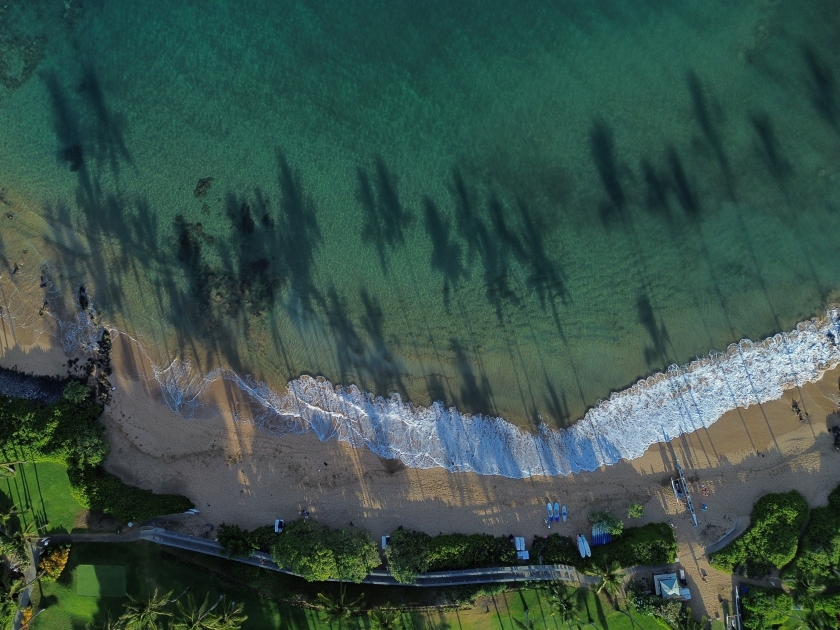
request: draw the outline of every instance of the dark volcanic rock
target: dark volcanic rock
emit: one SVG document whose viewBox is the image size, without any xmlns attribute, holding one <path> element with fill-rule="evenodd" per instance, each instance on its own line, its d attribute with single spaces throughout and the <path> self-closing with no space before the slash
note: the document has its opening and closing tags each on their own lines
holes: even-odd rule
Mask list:
<svg viewBox="0 0 840 630">
<path fill-rule="evenodd" d="M 17 371 L 0 367 L 0 396 L 22 398 L 41 401 L 47 404 L 54 402 L 60 399 L 68 380 L 63 378 L 38 376 L 21 373 Z"/>
</svg>

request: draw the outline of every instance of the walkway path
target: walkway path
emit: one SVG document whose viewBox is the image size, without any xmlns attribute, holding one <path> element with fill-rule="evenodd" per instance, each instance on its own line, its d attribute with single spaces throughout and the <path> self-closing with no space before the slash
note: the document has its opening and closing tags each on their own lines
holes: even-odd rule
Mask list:
<svg viewBox="0 0 840 630">
<path fill-rule="evenodd" d="M 727 545 L 733 540 L 743 534 L 750 525 L 750 519 L 746 517 L 739 517 L 736 521 L 732 528 L 718 540 L 705 548 L 705 553 L 707 556 L 721 549 Z"/>
<path fill-rule="evenodd" d="M 153 527 L 141 527 L 123 534 L 57 534 L 49 537 L 50 544 L 59 544 L 69 542 L 130 542 L 141 540 L 203 554 L 225 558 L 265 569 L 297 575 L 275 564 L 268 553 L 255 552 L 248 558 L 237 557 L 229 558 L 226 550 L 215 540 L 191 536 Z M 423 573 L 417 577 L 414 586 L 431 587 L 490 583 L 558 580 L 567 582 L 580 583 L 590 580 L 579 575 L 575 568 L 567 565 L 525 565 L 467 570 Z M 380 585 L 406 585 L 397 582 L 387 570 L 378 569 L 371 572 L 361 583 Z"/>
</svg>

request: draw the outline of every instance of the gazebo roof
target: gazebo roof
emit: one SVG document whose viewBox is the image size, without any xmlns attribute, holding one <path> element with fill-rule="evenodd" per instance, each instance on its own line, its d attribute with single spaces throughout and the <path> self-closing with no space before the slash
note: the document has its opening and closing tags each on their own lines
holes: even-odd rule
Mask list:
<svg viewBox="0 0 840 630">
<path fill-rule="evenodd" d="M 663 597 L 678 596 L 680 595 L 680 588 L 676 576 L 661 580 L 660 584 Z"/>
</svg>

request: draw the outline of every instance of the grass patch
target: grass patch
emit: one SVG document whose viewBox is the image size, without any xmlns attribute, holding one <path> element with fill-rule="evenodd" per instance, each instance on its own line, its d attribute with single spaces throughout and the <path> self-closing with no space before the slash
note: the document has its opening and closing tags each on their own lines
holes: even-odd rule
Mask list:
<svg viewBox="0 0 840 630">
<path fill-rule="evenodd" d="M 528 610 L 528 619 L 535 622 L 534 627 L 538 629 L 557 630 L 569 630 L 567 625 L 554 616 L 547 593 L 544 589 L 518 589 L 514 588 L 498 595 L 480 598 L 473 609 L 446 613 L 432 612 L 403 616 L 410 621 L 406 624 L 407 630 L 428 630 L 440 628 L 456 628 L 460 630 L 511 630 L 519 627 L 516 621 L 524 622 Z M 602 630 L 639 630 L 626 615 L 614 610 L 612 603 L 587 589 L 577 591 L 577 621 L 572 621 L 572 627 L 585 627 L 590 621 Z M 651 617 L 634 615 L 633 619 L 645 630 L 663 630 L 660 624 Z"/>
<path fill-rule="evenodd" d="M 126 597 L 126 570 L 124 566 L 93 565 L 79 565 L 76 569 L 75 582 L 77 595 L 87 597 Z"/>
<path fill-rule="evenodd" d="M 127 597 L 81 596 L 77 591 L 83 565 L 121 567 L 125 571 L 126 591 L 136 597 L 145 598 L 154 588 L 177 595 L 190 585 L 194 596 L 200 601 L 208 591 L 212 602 L 222 593 L 231 601 L 243 602 L 248 619 L 244 625 L 246 629 L 278 628 L 282 630 L 330 630 L 329 625 L 321 620 L 318 612 L 282 603 L 276 600 L 299 598 L 299 588 L 305 588 L 308 596 L 318 591 L 329 592 L 337 585 L 308 583 L 300 579 L 250 567 L 226 560 L 177 551 L 178 555 L 151 543 L 75 543 L 67 567 L 57 582 L 42 584 L 42 592 L 34 591 L 34 607 L 46 609 L 33 622 L 33 628 L 47 630 L 77 630 L 81 628 L 101 626 L 106 618 L 116 619 L 121 613 Z M 516 627 L 514 620 L 525 620 L 525 610 L 538 627 L 553 630 L 569 630 L 551 615 L 551 607 L 545 590 L 512 588 L 509 592 L 478 598 L 475 608 L 449 612 L 434 610 L 402 614 L 406 630 L 431 630 L 443 627 L 464 630 L 509 630 Z M 429 605 L 442 594 L 439 590 L 408 587 L 388 588 L 349 584 L 347 593 L 364 592 L 368 606 Z M 582 589 L 578 595 L 578 613 L 582 624 L 591 619 L 602 630 L 633 630 L 633 623 L 623 614 L 615 611 L 609 600 Z M 643 630 L 662 630 L 652 618 L 634 615 Z M 367 616 L 352 619 L 347 630 L 364 630 L 368 625 Z M 234 585 L 231 580 L 244 583 L 245 587 Z"/>
<path fill-rule="evenodd" d="M 212 603 L 220 595 L 225 594 L 228 601 L 243 602 L 248 619 L 243 627 L 256 629 L 267 628 L 281 628 L 285 630 L 327 630 L 327 625 L 321 626 L 316 613 L 299 608 L 281 605 L 273 601 L 260 597 L 257 593 L 222 582 L 215 574 L 200 571 L 166 557 L 163 553 L 165 549 L 151 543 L 139 542 L 135 543 L 73 543 L 67 567 L 58 581 L 51 583 L 43 582 L 41 591 L 34 589 L 34 607 L 46 609 L 33 621 L 33 627 L 48 630 L 74 630 L 88 626 L 100 627 L 107 618 L 116 619 L 122 612 L 127 597 L 91 596 L 82 595 L 77 592 L 82 565 L 93 565 L 100 569 L 104 566 L 122 568 L 125 576 L 125 591 L 144 600 L 156 588 L 161 592 L 173 591 L 173 597 L 190 585 L 194 597 L 200 600 L 209 592 Z M 85 576 L 86 569 L 81 572 L 82 579 L 91 579 Z"/>
<path fill-rule="evenodd" d="M 12 504 L 16 505 L 22 510 L 26 508 L 31 510 L 19 517 L 24 528 L 33 518 L 41 533 L 67 533 L 73 530 L 79 516 L 85 509 L 72 497 L 66 467 L 58 463 L 43 462 L 16 465 L 16 475 L 0 479 L 0 490 Z"/>
</svg>

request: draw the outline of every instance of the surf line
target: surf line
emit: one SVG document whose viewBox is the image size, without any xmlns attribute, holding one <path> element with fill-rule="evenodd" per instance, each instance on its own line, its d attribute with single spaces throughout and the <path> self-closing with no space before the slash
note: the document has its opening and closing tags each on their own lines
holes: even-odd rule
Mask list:
<svg viewBox="0 0 840 630">
<path fill-rule="evenodd" d="M 320 377 L 302 376 L 289 382 L 285 395 L 271 390 L 266 384 L 228 370 L 215 370 L 207 379 L 223 378 L 235 384 L 264 409 L 252 421 L 260 428 L 276 435 L 313 433 L 321 440 L 338 439 L 358 448 L 367 448 L 382 458 L 401 460 L 406 466 L 424 469 L 441 467 L 454 472 L 463 471 L 514 478 L 566 475 L 640 457 L 650 445 L 711 425 L 727 411 L 780 398 L 785 390 L 815 381 L 840 362 L 840 310 L 831 309 L 825 318 L 802 322 L 794 329 L 757 342 L 742 340 L 726 350 L 646 378 L 596 404 L 575 425 L 557 430 L 542 426 L 538 433 L 529 433 L 499 417 L 464 414 L 437 401 L 428 407 L 417 407 L 394 393 L 389 397 L 376 397 L 354 385 L 337 386 Z M 208 381 L 191 377 L 189 367 L 174 360 L 167 368 L 154 371 L 168 401 L 195 400 Z M 179 383 L 189 391 L 179 392 Z"/>
</svg>

